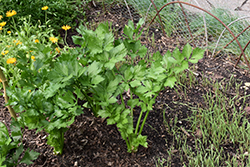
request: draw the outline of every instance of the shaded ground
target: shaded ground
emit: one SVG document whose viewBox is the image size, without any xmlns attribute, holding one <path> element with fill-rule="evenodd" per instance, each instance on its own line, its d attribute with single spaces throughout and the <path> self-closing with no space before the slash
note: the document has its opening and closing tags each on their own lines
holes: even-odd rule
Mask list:
<svg viewBox="0 0 250 167">
<path fill-rule="evenodd" d="M 169 159 L 169 165 L 177 167 L 182 166 L 180 153 L 176 150 L 178 146 L 173 136 L 170 132 L 172 122 L 177 117 L 178 119 L 177 126 L 181 128 L 185 133 L 185 129 L 190 129 L 190 125 L 184 120 L 193 114 L 189 106 L 202 106 L 204 102 L 202 96 L 208 92 L 215 89 L 209 85 L 205 86 L 201 84 L 206 78 L 213 82 L 219 81 L 223 84 L 230 82 L 230 78 L 233 77 L 237 83 L 243 83 L 250 82 L 250 76 L 248 72 L 242 69 L 233 67 L 232 60 L 228 60 L 228 55 L 221 55 L 215 58 L 210 58 L 209 53 L 197 64 L 192 67 L 195 75 L 196 84 L 192 87 L 170 89 L 168 88 L 160 93 L 153 110 L 150 113 L 142 135 L 148 135 L 148 148 L 139 147 L 138 153 L 133 154 L 127 153 L 126 143 L 121 137 L 115 125 L 110 126 L 106 125 L 106 121 L 102 119 L 94 117 L 89 110 L 85 110 L 83 115 L 78 116 L 76 120 L 65 134 L 65 144 L 63 154 L 58 156 L 53 155 L 53 149 L 46 144 L 47 133 L 41 132 L 36 134 L 34 130 L 25 130 L 23 138 L 24 146 L 40 153 L 40 155 L 32 166 L 55 166 L 66 167 L 71 166 L 94 167 L 117 166 L 150 167 L 154 166 L 159 159 L 164 159 L 168 160 L 169 156 L 169 147 L 173 148 L 171 152 L 174 156 Z M 103 8 L 97 4 L 97 7 L 92 6 L 87 13 L 88 21 L 93 26 L 99 22 L 105 20 L 112 21 L 114 30 L 118 35 L 122 33 L 123 28 L 129 18 L 126 9 L 122 6 L 115 5 L 108 10 L 109 12 L 103 12 Z M 149 47 L 152 52 L 158 50 L 162 53 L 165 53 L 167 49 L 172 51 L 175 47 L 182 47 L 184 42 L 174 38 L 164 38 L 159 30 L 152 27 L 149 31 L 148 36 L 142 38 L 142 43 Z M 8 125 L 10 121 L 10 117 L 6 107 L 4 107 L 4 99 L 0 96 L 0 120 Z M 193 140 L 200 134 L 190 134 L 188 141 L 188 145 L 195 150 Z M 74 46 L 70 36 L 78 34 L 74 31 L 69 31 L 67 41 L 70 46 Z M 235 91 L 233 87 L 230 91 L 224 93 L 228 96 L 233 95 Z M 155 32 L 155 43 L 150 42 L 148 38 L 152 36 Z M 235 148 L 228 147 L 228 153 L 236 153 Z M 240 89 L 241 96 L 245 93 L 249 94 L 249 90 Z M 137 119 L 139 112 L 135 111 L 135 119 Z M 60 36 L 64 37 L 63 31 Z M 134 20 L 138 21 L 139 17 Z M 185 88 L 186 94 L 183 93 Z M 168 164 L 165 161 L 164 165 Z"/>
</svg>

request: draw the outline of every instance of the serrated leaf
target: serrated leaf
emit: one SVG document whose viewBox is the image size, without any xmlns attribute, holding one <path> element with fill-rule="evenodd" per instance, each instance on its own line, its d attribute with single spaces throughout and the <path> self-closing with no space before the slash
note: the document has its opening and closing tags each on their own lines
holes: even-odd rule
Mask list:
<svg viewBox="0 0 250 167">
<path fill-rule="evenodd" d="M 182 56 L 181 53 L 177 47 L 176 47 L 173 52 L 172 54 L 174 58 L 175 58 L 178 63 L 182 61 L 184 58 L 183 54 Z"/>
<path fill-rule="evenodd" d="M 7 159 L 5 157 L 0 154 L 0 166 L 3 167 L 8 167 L 5 165 L 3 165 L 3 162 Z"/>
<path fill-rule="evenodd" d="M 45 97 L 47 99 L 55 95 L 59 89 L 66 86 L 65 82 L 64 84 L 55 83 L 51 83 L 49 87 L 43 92 L 43 94 Z"/>
<path fill-rule="evenodd" d="M 98 75 L 94 76 L 91 80 L 91 84 L 95 84 L 96 85 L 103 81 L 104 79 L 102 76 Z"/>
<path fill-rule="evenodd" d="M 71 118 L 71 120 L 67 121 L 62 119 L 58 119 L 55 121 L 54 122 L 50 122 L 47 127 L 46 130 L 49 132 L 56 129 L 65 128 L 73 123 L 75 119 L 73 119 L 76 117 L 72 117 L 74 118 Z"/>
<path fill-rule="evenodd" d="M 148 90 L 149 89 L 143 86 L 140 86 L 136 88 L 136 92 L 141 93 L 139 94 L 143 94 L 147 92 Z"/>
<path fill-rule="evenodd" d="M 151 97 L 153 97 L 151 96 L 156 94 L 154 93 L 150 91 L 150 92 L 145 93 L 143 96 L 147 97 L 145 98 Z"/>
<path fill-rule="evenodd" d="M 176 66 L 173 70 L 176 74 L 181 72 L 187 69 L 188 69 L 188 61 L 183 61 L 180 66 Z"/>
<path fill-rule="evenodd" d="M 111 125 L 116 123 L 116 122 L 114 118 L 108 118 L 107 121 L 107 125 Z"/>
<path fill-rule="evenodd" d="M 121 44 L 115 47 L 116 48 L 111 49 L 109 53 L 110 53 L 110 55 L 111 59 L 107 62 L 105 63 L 107 64 L 103 65 L 111 70 L 115 67 L 115 64 L 121 61 L 123 61 L 125 56 L 126 56 L 127 52 L 125 47 L 124 44 Z"/>
<path fill-rule="evenodd" d="M 120 75 L 117 75 L 115 79 L 110 81 L 109 85 L 107 87 L 107 91 L 112 93 L 118 88 L 118 84 L 121 82 L 122 78 Z"/>
<path fill-rule="evenodd" d="M 99 38 L 104 39 L 105 36 L 108 32 L 109 34 L 109 26 L 108 22 L 104 22 L 104 23 L 99 24 L 95 31 L 95 32 Z"/>
<path fill-rule="evenodd" d="M 128 80 L 132 79 L 133 75 L 132 72 L 132 68 L 131 70 L 132 66 L 131 68 L 127 68 L 124 73 L 124 77 L 125 81 L 130 81 Z"/>
<path fill-rule="evenodd" d="M 111 116 L 111 114 L 105 110 L 99 110 L 98 113 L 98 115 L 102 117 L 102 118 L 106 118 Z"/>
<path fill-rule="evenodd" d="M 129 20 L 128 22 L 128 26 L 132 29 L 133 32 L 134 28 L 135 30 L 134 25 L 133 21 Z"/>
<path fill-rule="evenodd" d="M 171 56 L 171 52 L 170 51 L 166 51 L 168 52 L 163 56 L 163 61 L 166 69 L 170 69 L 171 67 L 177 63 L 177 61 Z"/>
<path fill-rule="evenodd" d="M 101 64 L 98 62 L 94 61 L 91 65 L 88 66 L 88 75 L 91 76 L 91 77 L 96 75 L 100 73 L 101 69 Z"/>
<path fill-rule="evenodd" d="M 129 109 L 125 109 L 122 113 L 121 115 L 121 119 L 125 119 L 131 112 Z M 127 123 L 128 121 L 125 122 Z M 123 123 L 124 125 L 125 123 Z M 126 119 L 127 120 L 127 119 Z"/>
<path fill-rule="evenodd" d="M 38 159 L 36 158 L 41 154 L 34 151 L 32 149 L 30 152 L 28 148 L 27 152 L 26 150 L 24 156 L 20 162 L 20 163 L 24 163 L 28 165 L 33 164 L 32 160 Z"/>
<path fill-rule="evenodd" d="M 154 61 L 161 60 L 163 56 L 161 54 L 158 50 L 157 53 L 156 51 L 153 55 L 153 59 L 156 60 Z M 171 54 L 170 51 L 169 53 Z"/>
<path fill-rule="evenodd" d="M 131 107 L 132 108 L 133 108 L 139 104 L 139 99 L 130 99 L 127 101 L 127 105 Z"/>
<path fill-rule="evenodd" d="M 197 63 L 199 60 L 203 58 L 205 50 L 199 48 L 195 48 L 193 51 L 191 58 L 190 57 L 189 62 L 193 63 Z"/>
<path fill-rule="evenodd" d="M 187 61 L 189 59 L 192 52 L 192 48 L 188 42 L 184 47 L 182 51 L 182 55 L 187 58 Z"/>
<path fill-rule="evenodd" d="M 145 103 L 144 102 L 140 102 L 139 104 L 141 107 L 141 112 L 143 112 L 147 111 L 147 107 Z"/>
<path fill-rule="evenodd" d="M 72 36 L 72 39 L 75 45 L 76 44 L 82 46 L 84 43 L 84 41 L 82 37 L 78 36 Z"/>
<path fill-rule="evenodd" d="M 141 85 L 141 81 L 137 80 L 134 80 L 130 82 L 130 86 L 133 87 L 133 88 Z"/>
<path fill-rule="evenodd" d="M 161 85 L 155 85 L 153 88 L 153 92 L 157 92 L 161 90 Z"/>
<path fill-rule="evenodd" d="M 113 44 L 114 40 L 114 37 L 112 33 L 107 33 L 106 35 L 105 33 L 104 44 L 104 49 L 105 51 L 109 51 L 114 48 Z"/>
<path fill-rule="evenodd" d="M 147 148 L 148 143 L 147 142 L 147 136 L 142 136 L 141 134 L 139 135 L 138 135 L 137 139 L 139 144 L 146 148 Z"/>
<path fill-rule="evenodd" d="M 173 76 L 168 78 L 167 79 L 167 80 L 164 84 L 165 87 L 170 86 L 168 87 L 173 88 L 175 84 L 175 82 L 178 80 Z"/>
<path fill-rule="evenodd" d="M 145 47 L 144 45 L 140 47 L 137 53 L 142 59 L 145 55 L 146 55 L 148 50 L 147 47 Z"/>
<path fill-rule="evenodd" d="M 125 25 L 124 30 L 123 29 L 124 34 L 128 36 L 130 38 L 128 39 L 133 39 L 133 28 L 132 30 L 129 26 Z"/>
<path fill-rule="evenodd" d="M 142 81 L 145 86 L 148 90 L 152 90 L 153 83 L 151 82 L 153 81 L 148 80 L 144 81 Z"/>
<path fill-rule="evenodd" d="M 102 53 L 103 51 L 103 46 L 102 48 L 104 40 L 105 39 L 97 37 L 96 34 L 91 36 L 91 34 L 89 34 L 87 38 L 88 38 L 88 48 L 90 51 L 92 55 L 94 55 L 98 53 Z"/>
<path fill-rule="evenodd" d="M 16 150 L 15 154 L 12 156 L 14 161 L 17 161 L 23 151 L 23 144 L 21 144 Z"/>
<path fill-rule="evenodd" d="M 111 97 L 110 100 L 109 98 L 107 102 L 111 104 L 115 103 L 116 101 L 117 103 L 117 99 L 115 97 Z"/>
<path fill-rule="evenodd" d="M 26 110 L 26 114 L 32 117 L 33 116 L 39 116 L 39 112 L 38 112 L 34 109 L 32 108 L 30 108 Z"/>
</svg>

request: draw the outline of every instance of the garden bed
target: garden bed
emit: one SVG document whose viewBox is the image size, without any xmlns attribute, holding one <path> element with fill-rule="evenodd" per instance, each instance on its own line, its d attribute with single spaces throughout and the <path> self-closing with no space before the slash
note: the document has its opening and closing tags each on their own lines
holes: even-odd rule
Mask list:
<svg viewBox="0 0 250 167">
<path fill-rule="evenodd" d="M 233 59 L 233 55 L 223 53 L 214 58 L 207 52 L 201 60 L 183 73 L 179 78 L 180 84 L 173 88 L 167 88 L 159 94 L 153 109 L 149 114 L 144 128 L 142 134 L 147 136 L 148 148 L 140 146 L 137 153 L 128 153 L 126 144 L 115 125 L 107 125 L 106 119 L 96 118 L 89 109 L 84 109 L 84 114 L 76 117 L 75 121 L 69 128 L 65 135 L 64 147 L 62 155 L 53 155 L 53 148 L 46 144 L 46 138 L 48 133 L 25 129 L 23 136 L 24 147 L 29 148 L 40 153 L 39 157 L 34 162 L 31 166 L 58 166 L 62 167 L 73 166 L 148 166 L 181 166 L 190 164 L 190 158 L 184 150 L 188 148 L 195 156 L 207 149 L 213 149 L 212 139 L 206 138 L 198 126 L 194 131 L 193 122 L 194 116 L 203 115 L 197 111 L 200 109 L 206 109 L 210 107 L 208 103 L 204 98 L 209 93 L 214 100 L 220 95 L 235 102 L 232 106 L 228 106 L 228 116 L 232 119 L 234 109 L 241 112 L 246 106 L 246 112 L 242 115 L 249 120 L 250 111 L 247 106 L 241 104 L 250 103 L 250 98 L 246 97 L 244 102 L 242 97 L 248 95 L 250 91 L 246 85 L 250 82 L 250 78 L 249 71 L 238 67 L 234 68 Z M 112 22 L 113 28 L 118 37 L 122 35 L 124 26 L 129 21 L 124 7 L 115 5 L 106 12 L 100 4 L 95 4 L 98 6 L 91 6 L 86 15 L 90 27 L 96 27 L 100 22 L 107 21 Z M 172 51 L 176 47 L 183 48 L 185 42 L 180 39 L 163 37 L 160 30 L 152 27 L 147 34 L 143 35 L 141 41 L 145 45 L 152 51 L 159 51 L 163 54 L 168 50 Z M 226 165 L 222 160 L 235 159 L 238 165 L 243 165 L 248 163 L 247 157 L 248 155 L 247 151 L 240 142 L 236 142 L 228 141 L 221 145 L 224 150 L 220 155 L 226 155 L 220 158 L 218 163 L 222 166 Z M 7 109 L 4 105 L 4 98 L 0 97 L 0 121 L 9 125 L 10 121 L 10 117 Z M 67 42 L 70 47 L 77 47 L 71 40 L 72 35 L 78 34 L 75 30 L 69 30 L 67 36 Z M 207 140 L 207 144 L 202 145 L 197 149 L 197 140 Z M 139 108 L 135 108 L 134 116 L 136 120 L 140 113 Z M 64 31 L 61 31 L 61 37 L 64 38 Z M 151 41 L 153 32 L 155 41 Z M 243 153 L 247 156 L 242 157 Z M 242 122 L 239 122 L 239 127 Z"/>
</svg>

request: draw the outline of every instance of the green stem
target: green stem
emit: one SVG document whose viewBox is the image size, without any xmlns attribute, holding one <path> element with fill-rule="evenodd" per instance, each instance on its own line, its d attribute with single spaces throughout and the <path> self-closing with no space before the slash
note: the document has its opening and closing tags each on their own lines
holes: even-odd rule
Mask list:
<svg viewBox="0 0 250 167">
<path fill-rule="evenodd" d="M 15 31 L 18 32 L 16 26 L 14 18 L 12 17 L 13 22 Z"/>
<path fill-rule="evenodd" d="M 125 137 L 124 139 L 126 143 L 128 149 L 129 147 L 131 150 L 131 146 L 127 138 Z"/>
<path fill-rule="evenodd" d="M 138 118 L 136 127 L 135 134 L 137 135 L 140 123 L 142 117 L 142 113 L 143 113 L 141 110 L 140 114 L 139 118 Z"/>
<path fill-rule="evenodd" d="M 45 21 L 46 31 L 47 33 L 47 11 L 45 11 Z"/>
<path fill-rule="evenodd" d="M 147 118 L 150 111 L 151 110 L 148 110 L 145 116 L 141 126 L 140 128 L 139 135 L 141 134 L 145 123 Z M 153 99 L 155 100 L 157 96 L 156 95 Z M 160 91 L 159 90 L 157 94 L 159 94 Z"/>
<path fill-rule="evenodd" d="M 7 87 L 8 87 L 7 79 L 5 77 L 0 67 L 0 79 L 2 80 L 4 92 L 5 103 L 7 104 L 9 99 L 7 95 L 6 88 Z M 11 116 L 16 120 L 17 120 L 16 114 L 13 108 L 9 105 L 7 107 Z"/>
<path fill-rule="evenodd" d="M 65 39 L 65 44 L 68 46 L 66 39 L 67 35 L 67 30 L 66 30 L 65 35 L 65 37 L 64 41 Z"/>
<path fill-rule="evenodd" d="M 130 99 L 133 99 L 133 95 L 131 89 L 130 90 Z M 131 115 L 133 118 L 133 108 L 131 106 Z"/>
<path fill-rule="evenodd" d="M 150 111 L 151 110 L 148 110 L 143 120 L 143 122 L 140 128 L 139 135 L 141 134 L 144 126 L 147 118 Z"/>
</svg>

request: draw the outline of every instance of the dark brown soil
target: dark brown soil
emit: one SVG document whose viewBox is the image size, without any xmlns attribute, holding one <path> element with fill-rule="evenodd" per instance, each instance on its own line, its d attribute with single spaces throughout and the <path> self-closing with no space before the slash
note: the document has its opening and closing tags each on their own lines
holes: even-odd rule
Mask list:
<svg viewBox="0 0 250 167">
<path fill-rule="evenodd" d="M 230 55 L 219 55 L 219 57 L 211 58 L 208 52 L 202 60 L 192 67 L 196 73 L 195 78 L 197 83 L 192 87 L 186 86 L 186 95 L 178 88 L 173 89 L 167 88 L 159 94 L 153 111 L 150 112 L 147 122 L 143 131 L 143 135 L 148 135 L 148 148 L 144 148 L 140 146 L 138 152 L 131 154 L 127 152 L 126 144 L 115 125 L 108 126 L 105 120 L 93 116 L 90 111 L 85 110 L 83 114 L 77 117 L 74 123 L 70 126 L 69 130 L 65 133 L 65 145 L 62 155 L 53 155 L 53 149 L 45 143 L 47 134 L 43 132 L 36 133 L 35 130 L 31 130 L 25 129 L 23 139 L 24 146 L 40 153 L 40 155 L 31 166 L 55 166 L 66 167 L 73 166 L 92 167 L 119 166 L 124 167 L 128 166 L 149 167 L 155 166 L 156 162 L 159 158 L 168 160 L 168 151 L 171 146 L 173 148 L 172 152 L 174 155 L 168 163 L 173 167 L 184 166 L 180 159 L 181 155 L 176 149 L 178 148 L 176 141 L 170 131 L 171 126 L 167 128 L 166 124 L 170 124 L 177 116 L 178 120 L 177 126 L 181 128 L 185 133 L 185 129 L 189 129 L 190 125 L 185 119 L 192 115 L 192 110 L 187 106 L 204 106 L 204 101 L 202 96 L 208 92 L 214 90 L 209 85 L 204 87 L 201 83 L 206 78 L 214 82 L 218 81 L 224 84 L 229 82 L 231 76 L 234 77 L 237 83 L 241 83 L 250 82 L 250 76 L 248 71 L 238 68 L 234 68 L 233 61 L 228 59 Z M 103 12 L 103 7 L 97 4 L 97 7 L 91 6 L 87 13 L 87 19 L 90 25 L 94 25 L 102 21 L 106 20 L 113 23 L 113 27 L 118 36 L 122 33 L 122 29 L 129 19 L 126 7 L 114 5 L 109 7 L 107 12 Z M 159 51 L 164 54 L 167 50 L 171 51 L 176 47 L 182 47 L 186 43 L 179 39 L 163 37 L 161 31 L 151 26 L 148 36 L 151 37 L 154 32 L 155 36 L 155 44 L 150 43 L 148 38 L 142 38 L 142 43 L 146 45 L 152 51 Z M 9 126 L 10 120 L 10 116 L 4 104 L 4 99 L 0 96 L 0 120 Z M 70 36 L 78 34 L 73 30 L 68 32 L 67 42 L 70 46 L 74 46 Z M 193 139 L 198 135 L 192 133 L 188 140 L 188 145 L 194 149 Z M 234 95 L 235 91 L 233 88 L 224 94 L 229 96 Z M 226 149 L 228 153 L 237 151 L 233 148 L 232 150 L 230 145 Z M 241 95 L 244 95 L 245 89 L 240 90 Z M 135 120 L 138 116 L 139 112 L 135 111 Z M 64 38 L 63 30 L 60 35 Z M 134 21 L 138 21 L 139 16 Z M 164 121 L 163 114 L 166 118 Z M 245 91 L 249 94 L 249 90 Z M 189 104 L 187 105 L 181 105 L 179 104 Z"/>
</svg>

